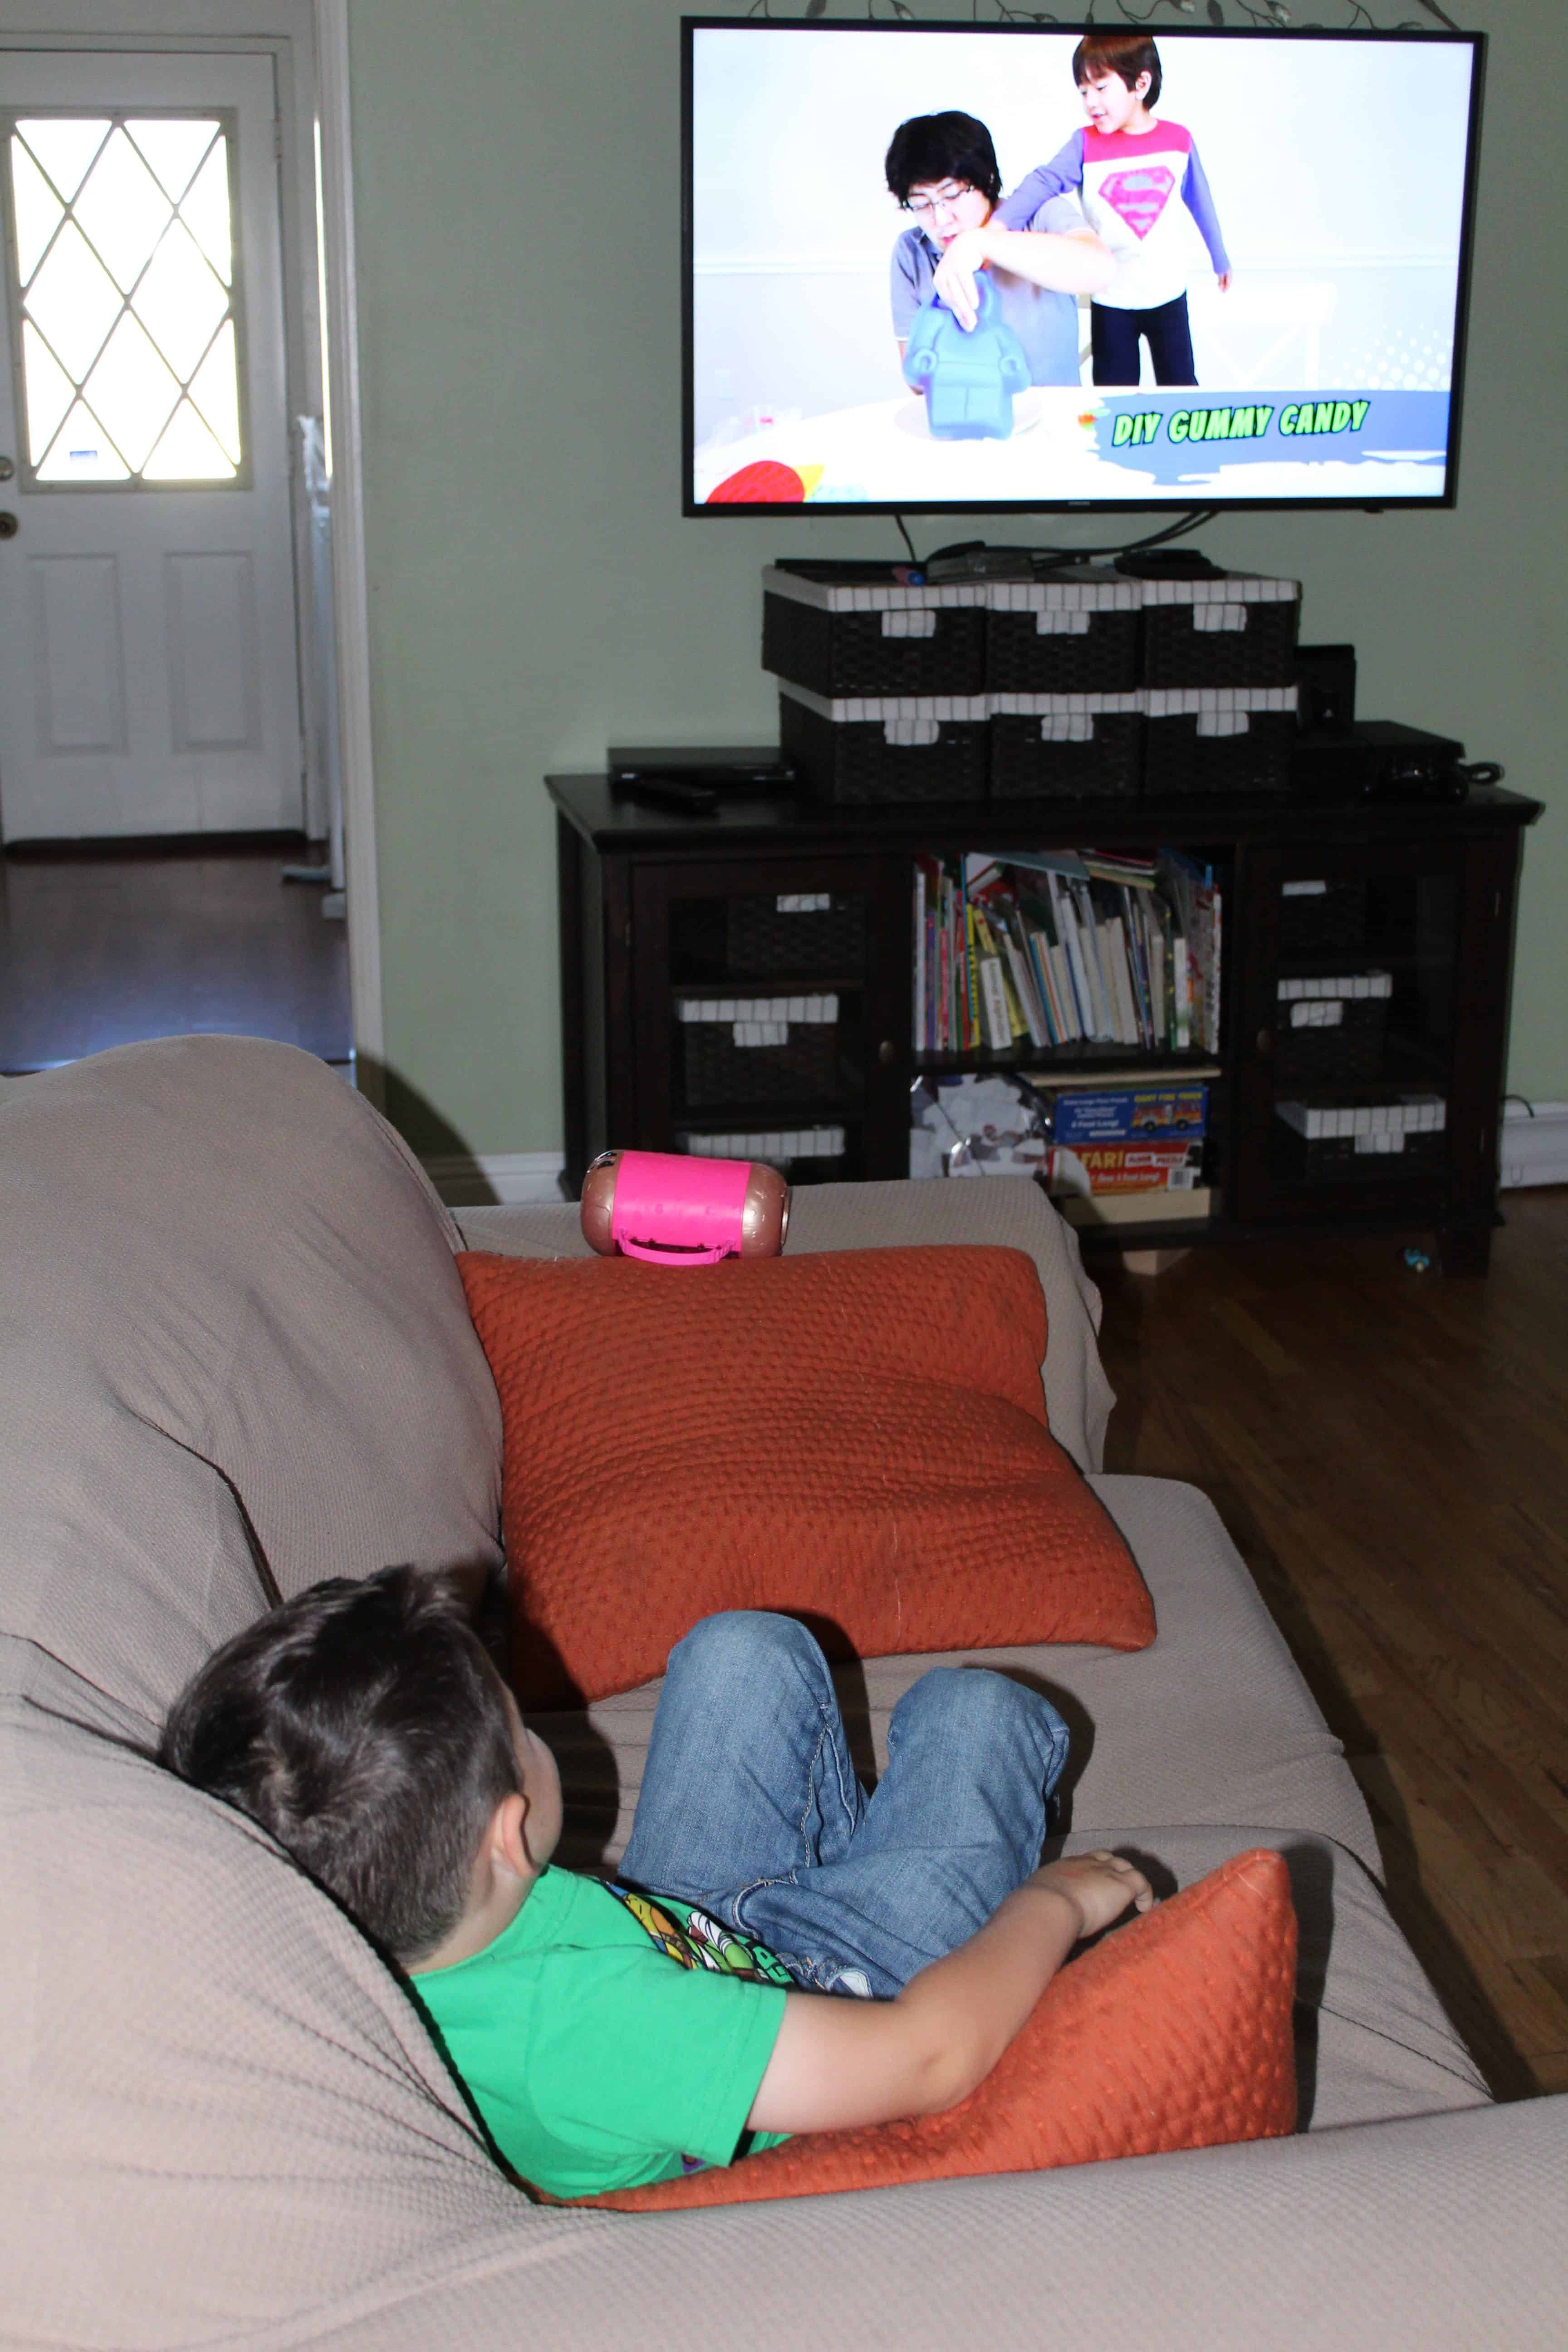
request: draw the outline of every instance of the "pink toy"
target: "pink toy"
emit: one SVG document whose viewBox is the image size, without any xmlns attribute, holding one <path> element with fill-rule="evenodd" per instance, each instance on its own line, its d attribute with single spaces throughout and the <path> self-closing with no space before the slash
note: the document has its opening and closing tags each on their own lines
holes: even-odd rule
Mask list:
<svg viewBox="0 0 1568 2352">
<path fill-rule="evenodd" d="M 653 1263 L 677 1266 L 710 1265 L 727 1258 L 778 1255 L 783 1246 L 789 1219 L 790 1189 L 777 1171 L 764 1163 L 651 1152 L 609 1150 L 597 1157 L 585 1174 L 581 1202 L 582 1231 L 592 1246 L 602 1255 L 622 1254 Z"/>
</svg>

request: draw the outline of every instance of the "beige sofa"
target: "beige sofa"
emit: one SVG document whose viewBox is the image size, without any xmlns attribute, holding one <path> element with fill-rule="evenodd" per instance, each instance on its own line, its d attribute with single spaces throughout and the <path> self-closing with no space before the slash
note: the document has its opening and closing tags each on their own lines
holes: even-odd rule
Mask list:
<svg viewBox="0 0 1568 2352">
<path fill-rule="evenodd" d="M 1384 1906 L 1372 1827 L 1351 1777 L 1211 1507 L 1189 1486 L 1098 1474 L 1109 1396 L 1094 1345 L 1098 1304 L 1068 1231 L 1028 1182 L 822 1189 L 799 1195 L 792 1249 L 1009 1241 L 1034 1253 L 1050 1305 L 1045 1386 L 1053 1424 L 1127 1534 L 1157 1601 L 1159 1640 L 1133 1657 L 1083 1647 L 1027 1654 L 1073 1724 L 1068 1840 L 1128 1847 L 1173 1885 L 1260 1841 L 1287 1853 L 1301 1920 L 1301 2134 L 1292 2140 L 1028 2176 L 641 2219 L 534 2209 L 495 2170 L 401 1987 L 337 1909 L 244 1821 L 164 1777 L 144 1757 L 163 1707 L 199 1658 L 282 1592 L 397 1558 L 498 1560 L 500 1414 L 451 1259 L 459 1244 L 551 1255 L 581 1248 L 570 1208 L 447 1213 L 398 1139 L 333 1073 L 289 1047 L 200 1037 L 131 1047 L 6 1087 L 0 1100 L 0 1964 L 6 2005 L 0 2145 L 0 2340 L 13 2346 L 510 2351 L 516 2346 L 631 2347 L 715 2336 L 742 2347 L 1100 2344 L 1202 2347 L 1563 2346 L 1568 2336 L 1568 2099 L 1496 2108 Z M 584 1820 L 574 1859 L 613 1854 L 626 1827 L 655 1691 L 550 1724 Z M 919 1661 L 892 1659 L 843 1678 L 869 1744 Z"/>
</svg>

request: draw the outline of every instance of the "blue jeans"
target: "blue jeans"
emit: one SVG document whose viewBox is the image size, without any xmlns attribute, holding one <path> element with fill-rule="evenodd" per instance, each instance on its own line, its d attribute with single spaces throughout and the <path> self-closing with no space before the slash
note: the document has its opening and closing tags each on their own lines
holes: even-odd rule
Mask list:
<svg viewBox="0 0 1568 2352">
<path fill-rule="evenodd" d="M 704 1618 L 671 1654 L 621 1880 L 697 1906 L 769 1947 L 805 1988 L 890 1997 L 921 1969 L 971 1937 L 1038 1863 L 1050 1797 L 1067 1759 L 1068 1730 L 1047 1700 L 999 1674 L 971 1668 L 930 1670 L 901 1697 L 890 1718 L 889 1768 L 868 1797 L 852 1766 L 831 1675 L 817 1642 L 795 1621 L 766 1612 L 733 1612 Z"/>
</svg>

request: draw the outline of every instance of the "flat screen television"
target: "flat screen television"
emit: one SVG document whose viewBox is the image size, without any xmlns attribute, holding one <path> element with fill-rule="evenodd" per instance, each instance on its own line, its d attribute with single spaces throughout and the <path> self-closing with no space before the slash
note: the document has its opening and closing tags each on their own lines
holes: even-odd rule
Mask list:
<svg viewBox="0 0 1568 2352">
<path fill-rule="evenodd" d="M 684 509 L 687 513 L 1012 511 L 1284 507 L 1425 508 L 1453 505 L 1484 40 L 1472 35 L 1137 27 L 684 19 Z M 971 327 L 935 280 L 954 238 L 978 226 L 983 255 Z M 1152 39 L 1153 71 L 1088 54 L 1081 88 L 1074 62 L 1085 33 Z"/>
</svg>

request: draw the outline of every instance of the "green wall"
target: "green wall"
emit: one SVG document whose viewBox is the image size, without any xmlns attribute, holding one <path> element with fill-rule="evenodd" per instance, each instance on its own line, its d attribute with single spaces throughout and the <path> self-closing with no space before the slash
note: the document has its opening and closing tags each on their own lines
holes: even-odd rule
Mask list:
<svg viewBox="0 0 1568 2352">
<path fill-rule="evenodd" d="M 547 771 L 597 765 L 608 740 L 767 740 L 774 702 L 758 665 L 761 566 L 775 554 L 897 552 L 889 520 L 695 522 L 679 515 L 679 0 L 353 0 L 351 36 L 374 734 L 389 1103 L 416 1146 L 501 1154 L 561 1145 L 552 825 L 541 780 Z M 1235 518 L 1203 532 L 1205 552 L 1305 581 L 1305 635 L 1358 645 L 1361 710 L 1453 732 L 1549 804 L 1564 800 L 1556 764 L 1568 733 L 1561 628 L 1568 142 L 1517 130 L 1538 122 L 1546 59 L 1562 56 L 1558 0 L 1494 0 L 1460 503 L 1453 514 Z M 1568 1099 L 1568 831 L 1554 805 L 1527 840 L 1510 1087 L 1538 1098 Z M 971 533 L 928 519 L 916 542 Z"/>
</svg>

